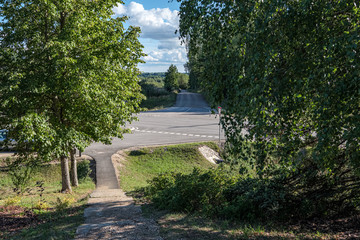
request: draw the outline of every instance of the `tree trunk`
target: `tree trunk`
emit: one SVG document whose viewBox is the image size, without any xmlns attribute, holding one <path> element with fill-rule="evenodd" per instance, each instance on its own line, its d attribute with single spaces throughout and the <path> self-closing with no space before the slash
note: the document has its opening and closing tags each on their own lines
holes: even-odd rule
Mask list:
<svg viewBox="0 0 360 240">
<path fill-rule="evenodd" d="M 70 171 L 71 184 L 72 186 L 77 187 L 78 185 L 77 167 L 77 163 L 75 153 L 76 155 L 76 149 L 74 149 L 70 151 L 71 163 L 71 173 Z"/>
<path fill-rule="evenodd" d="M 64 193 L 71 193 L 72 191 L 70 182 L 69 167 L 68 163 L 68 159 L 66 156 L 62 156 L 61 158 L 61 162 L 62 180 L 62 188 L 61 192 Z"/>
</svg>

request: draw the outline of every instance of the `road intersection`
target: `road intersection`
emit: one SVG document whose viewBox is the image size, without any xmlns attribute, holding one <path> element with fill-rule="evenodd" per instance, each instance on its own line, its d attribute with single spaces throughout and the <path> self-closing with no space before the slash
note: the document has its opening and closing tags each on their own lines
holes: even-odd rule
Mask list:
<svg viewBox="0 0 360 240">
<path fill-rule="evenodd" d="M 199 94 L 184 91 L 178 94 L 176 105 L 173 107 L 157 111 L 142 112 L 138 116 L 139 121 L 137 121 L 128 126 L 132 130 L 132 134 L 125 134 L 124 139 L 114 138 L 111 145 L 107 145 L 100 143 L 94 143 L 87 148 L 84 153 L 92 157 L 96 160 L 97 174 L 97 189 L 117 189 L 119 188 L 114 169 L 111 160 L 111 156 L 120 150 L 132 147 L 137 147 L 153 145 L 172 144 L 189 142 L 210 141 L 214 141 L 218 140 L 219 132 L 218 119 L 215 114 L 211 114 L 211 109 L 200 94 Z"/>
</svg>

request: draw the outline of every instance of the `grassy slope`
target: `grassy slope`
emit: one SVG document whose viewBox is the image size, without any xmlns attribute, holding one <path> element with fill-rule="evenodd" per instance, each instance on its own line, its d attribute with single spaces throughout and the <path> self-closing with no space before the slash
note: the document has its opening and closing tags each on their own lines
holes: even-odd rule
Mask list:
<svg viewBox="0 0 360 240">
<path fill-rule="evenodd" d="M 84 221 L 83 214 L 84 208 L 86 207 L 88 194 L 95 188 L 94 182 L 89 178 L 82 181 L 78 187 L 73 189 L 73 194 L 61 194 L 61 169 L 60 164 L 50 164 L 42 166 L 35 170 L 29 183 L 29 190 L 19 197 L 16 197 L 17 201 L 13 205 L 24 207 L 31 210 L 37 217 L 39 225 L 26 228 L 19 233 L 7 235 L 9 233 L 2 233 L 14 239 L 69 239 L 73 237 L 77 227 Z M 14 187 L 10 177 L 7 172 L 6 168 L 1 168 L 0 173 L 0 206 L 5 205 L 8 201 L 16 196 L 13 190 Z M 55 211 L 57 204 L 58 198 L 63 202 L 65 198 L 72 202 L 71 205 L 62 211 Z M 42 191 L 37 182 L 44 181 L 43 187 L 45 189 Z M 37 209 L 40 201 L 44 209 Z"/>
<path fill-rule="evenodd" d="M 151 179 L 160 173 L 175 171 L 174 172 L 190 173 L 194 167 L 205 168 L 210 168 L 215 166 L 208 161 L 199 153 L 197 149 L 199 146 L 206 145 L 215 148 L 217 147 L 215 143 L 210 142 L 210 143 L 183 144 L 179 145 L 160 147 L 148 148 L 132 151 L 127 153 L 128 155 L 127 161 L 123 162 L 124 167 L 119 168 L 120 185 L 124 191 L 132 191 L 147 185 L 147 180 Z"/>
</svg>

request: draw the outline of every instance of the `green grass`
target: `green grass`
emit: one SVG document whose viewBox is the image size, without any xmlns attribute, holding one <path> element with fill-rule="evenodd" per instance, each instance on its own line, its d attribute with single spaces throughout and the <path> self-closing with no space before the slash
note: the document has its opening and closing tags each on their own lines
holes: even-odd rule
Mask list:
<svg viewBox="0 0 360 240">
<path fill-rule="evenodd" d="M 173 92 L 171 93 L 167 94 L 169 95 L 153 96 L 147 97 L 147 99 L 142 102 L 141 105 L 142 108 L 146 108 L 148 110 L 156 110 L 165 108 L 173 106 L 176 102 L 176 98 L 177 94 Z"/>
<path fill-rule="evenodd" d="M 217 149 L 217 145 L 211 141 L 207 143 L 196 143 L 159 147 L 147 148 L 143 148 L 139 150 L 135 150 L 127 153 L 128 157 L 122 164 L 124 166 L 119 168 L 120 184 L 121 188 L 126 192 L 133 191 L 139 188 L 147 186 L 147 181 L 161 173 L 170 172 L 175 172 L 188 173 L 192 172 L 193 168 L 196 167 L 205 169 L 210 168 L 215 166 L 204 158 L 197 149 L 201 146 L 206 145 L 214 149 Z"/>
<path fill-rule="evenodd" d="M 5 206 L 14 198 L 12 205 L 22 207 L 29 210 L 36 215 L 37 220 L 37 226 L 28 226 L 20 231 L 10 233 L 6 231 L 0 234 L 0 238 L 21 239 L 72 239 L 78 226 L 84 222 L 83 213 L 87 203 L 88 196 L 95 188 L 95 184 L 89 177 L 80 182 L 79 186 L 73 189 L 73 193 L 69 194 L 64 194 L 60 193 L 61 187 L 61 168 L 60 164 L 49 164 L 43 165 L 35 169 L 29 182 L 27 191 L 18 196 L 13 190 L 14 186 L 6 168 L 1 163 L 0 174 L 0 206 Z M 57 209 L 59 206 L 58 199 L 63 202 L 69 201 L 62 210 Z M 23 213 L 13 217 L 21 218 Z M 38 183 L 43 182 L 42 187 Z"/>
</svg>

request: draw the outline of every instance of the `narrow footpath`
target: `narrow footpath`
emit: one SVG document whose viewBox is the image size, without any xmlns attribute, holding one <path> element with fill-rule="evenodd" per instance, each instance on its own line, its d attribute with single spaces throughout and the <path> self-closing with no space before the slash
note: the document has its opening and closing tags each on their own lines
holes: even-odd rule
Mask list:
<svg viewBox="0 0 360 240">
<path fill-rule="evenodd" d="M 97 188 L 90 196 L 88 203 L 89 207 L 85 209 L 84 215 L 85 219 L 85 223 L 78 227 L 75 239 L 119 239 L 140 240 L 144 239 L 155 240 L 163 239 L 159 236 L 159 228 L 155 221 L 143 217 L 140 206 L 135 205 L 133 199 L 125 195 L 125 193 L 120 189 L 111 158 L 108 154 L 100 153 L 95 155 L 97 171 Z M 100 159 L 104 157 L 108 159 Z"/>
</svg>

